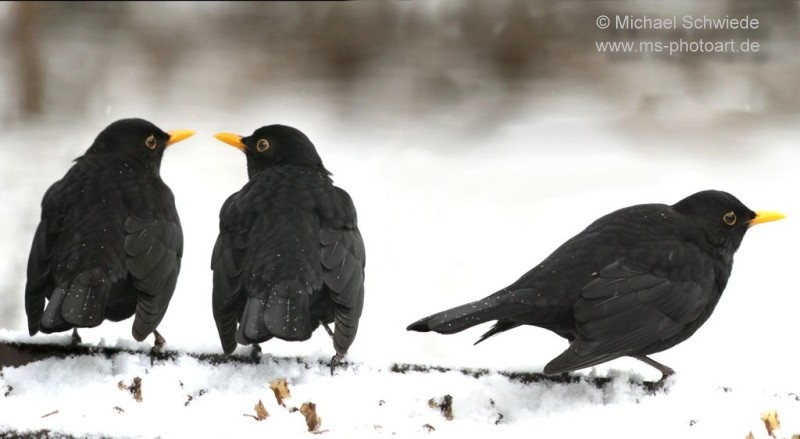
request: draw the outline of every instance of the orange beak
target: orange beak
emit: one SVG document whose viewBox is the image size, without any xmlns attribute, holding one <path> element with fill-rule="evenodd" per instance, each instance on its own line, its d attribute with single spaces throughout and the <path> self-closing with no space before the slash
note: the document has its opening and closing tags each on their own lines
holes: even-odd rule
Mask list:
<svg viewBox="0 0 800 439">
<path fill-rule="evenodd" d="M 222 132 L 224 133 L 217 133 L 214 137 L 221 141 L 238 149 L 244 152 L 246 149 L 246 147 L 242 141 L 242 136 L 237 134 L 229 133 Z"/>
<path fill-rule="evenodd" d="M 168 146 L 186 139 L 194 135 L 195 131 L 192 130 L 181 129 L 177 130 L 173 130 L 166 133 L 170 136 L 167 142 Z"/>
<path fill-rule="evenodd" d="M 749 221 L 748 225 L 752 226 L 757 224 L 775 221 L 786 218 L 786 215 L 778 212 L 772 211 L 758 211 L 753 219 Z"/>
</svg>

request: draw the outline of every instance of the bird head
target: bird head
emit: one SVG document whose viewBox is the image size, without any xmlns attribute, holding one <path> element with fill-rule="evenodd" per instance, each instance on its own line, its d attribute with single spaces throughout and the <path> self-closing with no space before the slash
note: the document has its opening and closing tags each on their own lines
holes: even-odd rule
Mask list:
<svg viewBox="0 0 800 439">
<path fill-rule="evenodd" d="M 696 193 L 684 199 L 673 205 L 674 209 L 692 221 L 702 229 L 710 243 L 727 251 L 732 255 L 738 248 L 747 230 L 754 225 L 782 219 L 786 215 L 771 211 L 762 211 L 754 212 L 732 195 L 722 191 L 709 190 Z"/>
<path fill-rule="evenodd" d="M 265 169 L 276 166 L 287 165 L 310 167 L 328 174 L 313 144 L 304 133 L 294 128 L 283 125 L 270 125 L 256 129 L 251 136 L 243 136 L 231 133 L 219 133 L 215 135 L 217 139 L 234 147 L 244 152 L 247 158 L 248 174 L 250 178 Z"/>
<path fill-rule="evenodd" d="M 159 169 L 164 150 L 171 145 L 192 136 L 195 132 L 190 130 L 176 130 L 165 132 L 150 122 L 142 119 L 133 118 L 119 120 L 112 123 L 101 132 L 88 150 L 86 154 L 124 154 L 138 159 L 147 167 L 153 169 L 157 174 Z"/>
</svg>

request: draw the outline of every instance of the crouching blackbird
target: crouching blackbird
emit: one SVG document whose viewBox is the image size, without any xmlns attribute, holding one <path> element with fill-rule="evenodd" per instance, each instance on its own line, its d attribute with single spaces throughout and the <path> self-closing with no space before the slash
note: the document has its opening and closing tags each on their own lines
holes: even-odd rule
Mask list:
<svg viewBox="0 0 800 439">
<path fill-rule="evenodd" d="M 334 185 L 312 142 L 299 130 L 284 125 L 271 125 L 260 128 L 248 137 L 227 133 L 216 134 L 218 139 L 241 150 L 246 156 L 249 181 L 223 204 L 220 214 L 220 232 L 213 251 L 211 266 L 213 273 L 213 312 L 224 353 L 232 353 L 238 344 L 253 344 L 257 356 L 259 343 L 275 337 L 289 341 L 304 341 L 322 324 L 332 337 L 336 354 L 332 357 L 331 370 L 339 363 L 354 341 L 363 305 L 365 253 L 364 244 L 357 225 L 356 211 L 349 194 Z M 331 331 L 327 324 L 335 321 L 335 331 Z"/>
<path fill-rule="evenodd" d="M 647 356 L 665 350 L 689 338 L 711 315 L 727 283 L 733 265 L 733 256 L 750 226 L 783 218 L 782 214 L 771 212 L 753 212 L 732 195 L 719 191 L 703 191 L 690 196 L 673 205 L 649 204 L 626 207 L 602 217 L 562 245 L 543 261 L 509 286 L 483 299 L 426 317 L 408 326 L 407 330 L 451 334 L 491 320 L 497 321 L 476 343 L 520 325 L 533 325 L 550 330 L 570 341 L 569 347 L 545 366 L 544 374 L 556 374 L 589 367 L 624 356 L 634 357 L 658 369 L 662 374 L 661 383 L 675 371 Z"/>
<path fill-rule="evenodd" d="M 120 321 L 135 315 L 131 333 L 137 341 L 141 341 L 154 332 L 158 349 L 165 342 L 156 329 L 164 316 L 176 285 L 181 259 L 183 243 L 182 231 L 172 192 L 162 180 L 159 173 L 163 153 L 168 146 L 191 136 L 195 132 L 187 130 L 163 131 L 151 123 L 141 119 L 124 119 L 112 123 L 99 134 L 85 154 L 78 158 L 63 178 L 52 185 L 44 195 L 40 222 L 34 236 L 28 264 L 25 303 L 30 334 L 59 332 L 73 329 L 73 342 L 79 342 L 77 327 L 97 327 L 105 320 Z"/>
</svg>

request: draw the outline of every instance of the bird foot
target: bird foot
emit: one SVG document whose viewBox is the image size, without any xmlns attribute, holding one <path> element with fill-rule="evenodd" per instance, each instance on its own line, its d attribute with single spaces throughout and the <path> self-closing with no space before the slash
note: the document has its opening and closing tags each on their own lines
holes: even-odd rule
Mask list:
<svg viewBox="0 0 800 439">
<path fill-rule="evenodd" d="M 78 333 L 77 328 L 73 328 L 73 331 L 71 337 L 71 346 L 74 348 L 80 346 L 82 342 L 82 340 Z"/>
<path fill-rule="evenodd" d="M 157 354 L 162 352 L 164 347 L 166 343 L 166 341 L 163 337 L 158 331 L 154 331 L 154 335 L 155 339 L 154 341 L 154 345 L 151 350 L 151 353 Z"/>
<path fill-rule="evenodd" d="M 154 338 L 155 336 L 154 345 L 150 351 L 150 361 L 152 367 L 157 359 L 163 359 L 163 349 L 166 343 L 165 339 L 161 335 L 158 331 L 154 331 Z"/>
<path fill-rule="evenodd" d="M 667 372 L 662 373 L 662 377 L 658 381 L 654 383 L 651 389 L 653 393 L 667 389 L 666 385 L 668 378 L 676 373 L 671 369 Z"/>
<path fill-rule="evenodd" d="M 262 351 L 259 344 L 255 343 L 253 344 L 252 345 L 252 349 L 249 357 L 254 364 L 260 364 L 261 360 L 261 355 Z"/>
<path fill-rule="evenodd" d="M 334 375 L 334 371 L 337 366 L 340 365 L 344 357 L 344 354 L 337 353 L 332 357 L 330 365 L 330 371 L 332 376 Z"/>
<path fill-rule="evenodd" d="M 654 393 L 663 389 L 665 389 L 666 382 L 669 377 L 675 374 L 675 371 L 671 368 L 650 358 L 646 356 L 637 356 L 633 357 L 657 369 L 662 373 L 662 377 L 655 383 L 654 383 L 650 389 Z"/>
</svg>

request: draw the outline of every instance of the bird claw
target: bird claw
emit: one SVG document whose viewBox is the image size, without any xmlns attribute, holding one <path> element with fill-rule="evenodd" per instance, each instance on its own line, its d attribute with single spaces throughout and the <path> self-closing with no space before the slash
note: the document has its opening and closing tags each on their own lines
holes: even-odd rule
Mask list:
<svg viewBox="0 0 800 439">
<path fill-rule="evenodd" d="M 651 385 L 653 386 L 648 386 L 649 390 L 654 393 L 661 390 L 665 390 L 665 386 L 668 378 L 675 374 L 675 371 L 673 369 L 646 356 L 635 356 L 635 358 L 657 369 L 662 373 L 662 377 L 656 382 Z"/>
<path fill-rule="evenodd" d="M 150 351 L 151 366 L 153 365 L 156 359 L 162 357 L 163 351 L 166 341 L 163 337 L 157 330 L 153 332 L 155 338 L 153 346 Z"/>
<path fill-rule="evenodd" d="M 675 374 L 670 368 L 670 373 L 663 373 L 661 378 L 653 384 L 651 391 L 654 393 L 661 391 L 665 391 L 668 389 L 666 386 L 668 378 Z"/>
<path fill-rule="evenodd" d="M 337 352 L 332 358 L 331 360 L 330 367 L 331 376 L 335 375 L 334 374 L 334 371 L 337 366 L 340 365 L 344 357 L 344 355 Z"/>
<path fill-rule="evenodd" d="M 660 392 L 668 392 L 669 388 L 668 382 L 669 378 L 676 373 L 671 369 L 667 368 L 663 373 L 662 371 L 662 376 L 659 380 L 654 382 L 650 381 L 646 381 L 642 383 L 642 387 L 651 395 L 655 395 Z"/>
</svg>

